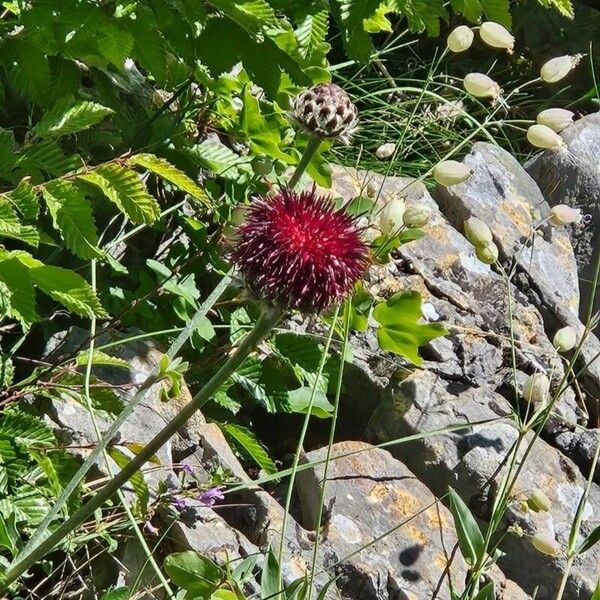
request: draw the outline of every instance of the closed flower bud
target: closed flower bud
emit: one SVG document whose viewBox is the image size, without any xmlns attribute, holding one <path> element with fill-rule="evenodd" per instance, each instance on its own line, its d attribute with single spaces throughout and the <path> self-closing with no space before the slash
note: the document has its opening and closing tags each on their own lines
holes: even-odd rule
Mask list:
<svg viewBox="0 0 600 600">
<path fill-rule="evenodd" d="M 572 349 L 576 346 L 577 342 L 577 331 L 572 327 L 568 326 L 558 330 L 555 335 L 553 339 L 553 344 L 556 349 L 560 352 L 564 352 L 568 351 Z"/>
<path fill-rule="evenodd" d="M 471 73 L 466 75 L 463 81 L 464 89 L 470 94 L 479 98 L 490 98 L 495 99 L 499 97 L 502 91 L 499 85 L 492 79 L 488 76 L 482 73 Z"/>
<path fill-rule="evenodd" d="M 403 217 L 405 210 L 405 201 L 403 197 L 394 194 L 389 197 L 379 216 L 379 230 L 385 235 L 392 233 L 400 228 L 403 223 Z"/>
<path fill-rule="evenodd" d="M 558 133 L 570 126 L 573 122 L 574 113 L 566 109 L 558 108 L 551 108 L 543 111 L 538 114 L 536 119 L 537 123 L 548 127 Z"/>
<path fill-rule="evenodd" d="M 550 381 L 546 375 L 538 372 L 530 376 L 526 381 L 523 387 L 523 397 L 528 402 L 536 404 L 538 403 L 543 404 L 547 401 L 550 389 Z"/>
<path fill-rule="evenodd" d="M 496 48 L 505 49 L 510 53 L 512 53 L 515 43 L 515 39 L 505 27 L 495 22 L 489 21 L 483 23 L 480 28 L 480 35 L 483 41 L 490 46 Z"/>
<path fill-rule="evenodd" d="M 507 530 L 509 534 L 510 533 L 520 538 L 524 537 L 524 532 L 523 528 L 519 525 L 518 524 L 514 524 L 510 526 L 509 526 Z"/>
<path fill-rule="evenodd" d="M 474 36 L 472 29 L 464 25 L 462 25 L 455 28 L 449 35 L 447 39 L 447 46 L 452 52 L 457 53 L 463 52 L 469 49 L 473 42 Z"/>
<path fill-rule="evenodd" d="M 476 255 L 479 260 L 484 263 L 489 265 L 494 263 L 498 260 L 499 252 L 497 245 L 493 242 L 482 246 L 476 246 Z"/>
<path fill-rule="evenodd" d="M 530 494 L 528 501 L 530 506 L 534 509 L 538 511 L 546 512 L 550 511 L 551 507 L 551 502 L 545 494 L 541 490 L 537 489 Z"/>
<path fill-rule="evenodd" d="M 394 154 L 397 146 L 393 143 L 384 143 L 377 148 L 375 154 L 378 159 L 383 160 L 390 158 Z"/>
<path fill-rule="evenodd" d="M 273 162 L 271 158 L 258 156 L 252 160 L 251 164 L 253 172 L 257 175 L 262 176 L 266 176 L 270 174 L 273 169 Z"/>
<path fill-rule="evenodd" d="M 560 553 L 560 547 L 554 538 L 547 535 L 540 534 L 538 533 L 533 536 L 531 541 L 533 546 L 540 552 L 547 555 L 552 556 L 558 556 Z"/>
<path fill-rule="evenodd" d="M 549 127 L 545 125 L 536 124 L 531 126 L 530 126 L 527 132 L 527 139 L 532 145 L 539 148 L 557 150 L 561 148 L 564 144 L 562 138 L 554 131 Z"/>
<path fill-rule="evenodd" d="M 409 206 L 405 211 L 403 215 L 403 221 L 404 225 L 410 228 L 417 228 L 425 226 L 428 223 L 431 213 L 430 209 L 426 205 L 416 204 L 418 205 Z"/>
<path fill-rule="evenodd" d="M 433 170 L 433 176 L 437 183 L 446 187 L 464 182 L 472 175 L 472 171 L 468 166 L 461 162 L 453 160 L 447 160 L 436 164 Z"/>
<path fill-rule="evenodd" d="M 575 55 L 565 55 L 551 59 L 543 65 L 540 72 L 540 76 L 542 80 L 548 83 L 554 83 L 559 81 L 565 77 L 580 61 L 583 56 L 579 54 Z"/>
<path fill-rule="evenodd" d="M 493 238 L 492 233 L 488 225 L 481 220 L 475 217 L 471 217 L 464 222 L 464 230 L 466 238 L 476 247 L 482 247 L 493 243 Z"/>
<path fill-rule="evenodd" d="M 581 212 L 579 209 L 575 209 L 567 205 L 560 204 L 553 207 L 550 212 L 550 222 L 556 226 L 562 226 L 581 222 Z"/>
</svg>

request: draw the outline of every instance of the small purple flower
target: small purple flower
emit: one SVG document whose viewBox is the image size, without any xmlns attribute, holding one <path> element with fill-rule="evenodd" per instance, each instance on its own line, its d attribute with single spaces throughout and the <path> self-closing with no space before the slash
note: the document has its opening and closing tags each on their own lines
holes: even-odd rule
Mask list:
<svg viewBox="0 0 600 600">
<path fill-rule="evenodd" d="M 178 496 L 173 499 L 172 504 L 174 507 L 180 510 L 184 510 L 188 507 L 188 503 L 186 499 L 184 497 Z"/>
<path fill-rule="evenodd" d="M 193 470 L 192 466 L 186 463 L 182 463 L 181 468 L 183 472 L 184 473 L 191 476 L 192 474 L 193 476 Z"/>
<path fill-rule="evenodd" d="M 216 487 L 203 492 L 199 495 L 198 499 L 200 503 L 207 507 L 212 507 L 217 501 L 224 500 L 225 497 L 222 491 L 223 487 Z"/>
</svg>

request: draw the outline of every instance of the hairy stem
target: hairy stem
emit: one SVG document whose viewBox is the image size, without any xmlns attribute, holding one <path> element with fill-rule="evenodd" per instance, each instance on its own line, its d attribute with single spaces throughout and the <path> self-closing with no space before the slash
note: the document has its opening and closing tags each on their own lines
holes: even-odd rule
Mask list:
<svg viewBox="0 0 600 600">
<path fill-rule="evenodd" d="M 293 188 L 296 186 L 305 170 L 321 144 L 321 139 L 316 136 L 311 136 L 304 152 L 297 166 L 288 183 L 288 188 Z"/>
</svg>

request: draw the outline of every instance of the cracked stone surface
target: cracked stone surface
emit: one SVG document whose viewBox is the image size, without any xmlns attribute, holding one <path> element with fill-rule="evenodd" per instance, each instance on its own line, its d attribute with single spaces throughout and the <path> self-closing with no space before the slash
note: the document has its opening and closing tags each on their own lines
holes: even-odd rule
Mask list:
<svg viewBox="0 0 600 600">
<path fill-rule="evenodd" d="M 468 567 L 459 555 L 453 555 L 457 541 L 451 513 L 408 468 L 386 451 L 374 448 L 362 442 L 339 442 L 332 449 L 332 456 L 353 453 L 329 463 L 322 508 L 330 510 L 328 522 L 324 528 L 326 539 L 322 545 L 330 571 L 339 577 L 338 584 L 344 598 L 367 600 L 419 600 L 433 598 L 444 600 L 450 598 L 449 579 L 459 588 L 464 581 Z M 304 519 L 312 523 L 317 519 L 325 466 L 319 465 L 299 474 L 298 486 Z M 497 569 L 491 569 L 490 576 L 497 584 L 498 598 L 521 600 L 529 597 Z M 307 461 L 319 461 L 325 458 L 326 448 L 307 454 Z"/>
<path fill-rule="evenodd" d="M 505 468 L 505 460 L 518 435 L 507 401 L 492 390 L 483 388 L 458 391 L 440 377 L 428 372 L 417 372 L 402 381 L 397 381 L 388 388 L 386 398 L 373 416 L 367 430 L 368 437 L 374 442 L 393 440 L 416 434 L 422 436 L 408 444 L 393 445 L 391 452 L 402 461 L 439 497 L 445 494 L 449 486 L 453 486 L 483 522 L 489 521 L 491 504 Z M 507 554 L 498 562 L 504 573 L 530 594 L 538 587 L 538 598 L 542 600 L 554 598 L 565 564 L 564 552 L 577 505 L 587 482 L 575 464 L 556 449 L 539 438 L 535 443 L 516 481 L 502 528 L 517 524 L 524 530 L 525 536 L 507 535 L 500 545 Z M 596 585 L 600 560 L 600 547 L 596 546 L 576 560 L 568 579 L 566 598 L 576 600 L 588 600 Z M 600 488 L 592 483 L 579 534 L 586 537 L 600 522 Z M 536 534 L 548 536 L 560 545 L 562 552 L 556 558 L 542 554 L 531 545 L 531 536 Z M 535 490 L 541 490 L 550 501 L 550 511 L 524 511 L 522 505 Z M 521 446 L 518 458 L 531 440 L 530 432 Z M 462 423 L 464 429 L 443 431 Z"/>
</svg>

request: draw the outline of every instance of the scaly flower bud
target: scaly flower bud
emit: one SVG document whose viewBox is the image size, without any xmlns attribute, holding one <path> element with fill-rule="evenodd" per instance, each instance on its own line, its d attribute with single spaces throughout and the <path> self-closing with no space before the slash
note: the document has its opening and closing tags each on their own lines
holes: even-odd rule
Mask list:
<svg viewBox="0 0 600 600">
<path fill-rule="evenodd" d="M 300 93 L 293 101 L 293 116 L 305 129 L 314 135 L 324 138 L 338 137 L 343 143 L 348 144 L 350 137 L 357 127 L 358 117 L 356 108 L 345 91 L 336 84 L 318 84 Z"/>
<path fill-rule="evenodd" d="M 539 124 L 536 124 L 529 127 L 527 133 L 527 139 L 532 145 L 539 148 L 557 150 L 561 148 L 564 144 L 562 138 L 548 126 Z"/>
<path fill-rule="evenodd" d="M 506 49 L 510 54 L 513 51 L 515 42 L 514 38 L 506 28 L 498 23 L 489 21 L 483 23 L 480 28 L 480 35 L 483 41 L 490 46 L 495 48 Z"/>
<path fill-rule="evenodd" d="M 495 263 L 498 259 L 499 253 L 499 249 L 495 243 L 489 243 L 483 246 L 476 246 L 476 255 L 480 261 L 484 263 L 489 265 Z"/>
<path fill-rule="evenodd" d="M 386 203 L 380 213 L 379 218 L 379 229 L 385 236 L 396 231 L 400 228 L 403 223 L 403 218 L 405 210 L 405 199 L 397 194 L 392 194 L 386 199 Z"/>
<path fill-rule="evenodd" d="M 437 163 L 433 170 L 433 176 L 437 183 L 446 187 L 464 182 L 472 175 L 472 171 L 468 166 L 461 162 L 453 160 L 447 160 Z"/>
<path fill-rule="evenodd" d="M 405 211 L 403 215 L 403 221 L 404 225 L 410 228 L 419 228 L 425 226 L 429 221 L 431 213 L 430 209 L 426 206 L 418 203 L 417 205 L 409 206 Z"/>
<path fill-rule="evenodd" d="M 580 222 L 582 217 L 580 209 L 575 209 L 567 205 L 561 204 L 552 207 L 550 213 L 550 222 L 556 226 L 562 226 L 572 224 L 576 224 Z"/>
<path fill-rule="evenodd" d="M 472 95 L 479 98 L 492 98 L 494 100 L 500 96 L 502 91 L 499 85 L 495 81 L 485 74 L 475 72 L 465 76 L 463 83 L 465 90 Z"/>
<path fill-rule="evenodd" d="M 476 247 L 483 247 L 493 243 L 493 237 L 492 232 L 488 225 L 481 220 L 475 217 L 471 217 L 464 222 L 464 230 L 466 238 Z"/>
<path fill-rule="evenodd" d="M 537 372 L 530 376 L 526 381 L 523 387 L 523 397 L 528 402 L 536 404 L 539 403 L 544 405 L 547 400 L 550 389 L 550 382 L 547 376 L 543 373 Z"/>
<path fill-rule="evenodd" d="M 245 222 L 238 230 L 239 240 L 232 254 L 232 259 L 252 290 L 262 299 L 305 311 L 322 311 L 336 301 L 342 300 L 349 295 L 368 264 L 368 250 L 360 235 L 355 220 L 343 211 L 336 208 L 329 198 L 319 195 L 313 190 L 300 193 L 285 188 L 273 195 L 255 200 L 248 208 Z"/>
<path fill-rule="evenodd" d="M 577 345 L 578 340 L 577 331 L 572 327 L 568 326 L 562 328 L 557 331 L 553 339 L 553 346 L 560 352 L 566 352 L 572 349 Z"/>
<path fill-rule="evenodd" d="M 383 160 L 390 158 L 394 153 L 396 149 L 396 145 L 393 143 L 384 143 L 377 148 L 375 154 L 378 159 Z"/>
<path fill-rule="evenodd" d="M 533 536 L 531 541 L 533 546 L 540 552 L 547 555 L 552 556 L 558 556 L 560 553 L 560 547 L 556 540 L 552 537 L 538 533 Z"/>
<path fill-rule="evenodd" d="M 452 52 L 457 53 L 463 52 L 469 49 L 473 42 L 474 36 L 472 29 L 465 25 L 461 25 L 452 30 L 447 39 L 447 46 Z"/>
<path fill-rule="evenodd" d="M 548 83 L 554 83 L 559 81 L 565 77 L 580 61 L 583 56 L 584 55 L 579 54 L 575 55 L 565 55 L 551 59 L 543 65 L 540 71 L 540 76 L 542 80 Z"/>
<path fill-rule="evenodd" d="M 558 108 L 551 108 L 543 111 L 538 114 L 536 120 L 538 124 L 546 126 L 558 133 L 565 129 L 573 123 L 574 113 L 566 109 Z"/>
</svg>

